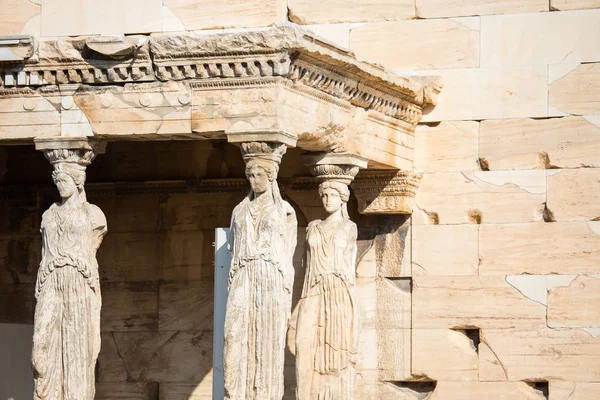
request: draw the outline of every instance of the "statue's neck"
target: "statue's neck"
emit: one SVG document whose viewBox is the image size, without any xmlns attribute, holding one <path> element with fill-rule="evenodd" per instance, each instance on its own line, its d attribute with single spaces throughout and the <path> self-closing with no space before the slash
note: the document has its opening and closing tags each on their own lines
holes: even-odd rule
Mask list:
<svg viewBox="0 0 600 400">
<path fill-rule="evenodd" d="M 67 198 L 62 198 L 61 206 L 67 207 L 67 208 L 80 206 L 82 203 L 80 198 L 77 194 L 73 194 L 73 195 Z"/>
<path fill-rule="evenodd" d="M 266 204 L 271 203 L 273 199 L 272 192 L 267 190 L 267 191 L 260 193 L 253 193 L 253 195 L 250 201 L 256 204 Z"/>
</svg>

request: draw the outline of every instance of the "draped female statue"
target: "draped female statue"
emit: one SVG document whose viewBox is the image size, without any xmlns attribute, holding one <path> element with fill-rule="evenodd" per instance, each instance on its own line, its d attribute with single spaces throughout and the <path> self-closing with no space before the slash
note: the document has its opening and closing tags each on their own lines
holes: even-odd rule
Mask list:
<svg viewBox="0 0 600 400">
<path fill-rule="evenodd" d="M 345 182 L 325 181 L 319 185 L 319 191 L 327 216 L 324 220 L 312 221 L 307 228 L 306 273 L 302 294 L 298 309 L 296 337 L 296 356 L 297 400 L 350 400 L 354 398 L 355 365 L 358 352 L 359 326 L 359 311 L 355 291 L 355 274 L 357 227 L 349 218 L 346 204 L 349 198 L 349 191 Z"/>
<path fill-rule="evenodd" d="M 63 201 L 54 204 L 43 214 L 41 228 L 43 243 L 42 258 L 38 272 L 35 293 L 37 300 L 34 327 L 34 344 L 32 358 L 35 383 L 34 400 L 93 400 L 95 393 L 95 367 L 100 347 L 100 318 L 101 300 L 96 252 L 107 230 L 106 218 L 99 208 L 87 202 L 84 190 L 85 168 L 75 163 L 56 164 L 53 179 Z"/>
<path fill-rule="evenodd" d="M 286 328 L 291 311 L 291 299 L 294 274 L 292 260 L 296 242 L 297 221 L 293 208 L 281 197 L 276 180 L 280 160 L 285 148 L 274 144 L 253 142 L 241 144 L 246 166 L 246 175 L 251 187 L 250 194 L 233 210 L 229 243 L 232 253 L 229 283 L 229 293 L 226 310 L 225 327 L 224 361 L 225 398 L 229 400 L 281 400 L 284 392 L 283 373 Z"/>
</svg>

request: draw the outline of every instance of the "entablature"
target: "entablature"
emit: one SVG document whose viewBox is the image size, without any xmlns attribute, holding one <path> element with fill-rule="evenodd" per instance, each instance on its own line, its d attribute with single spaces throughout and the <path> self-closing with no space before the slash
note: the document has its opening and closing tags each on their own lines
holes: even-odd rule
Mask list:
<svg viewBox="0 0 600 400">
<path fill-rule="evenodd" d="M 174 35 L 76 38 L 40 42 L 34 54 L 25 60 L 0 62 L 0 141 L 26 143 L 41 137 L 82 136 L 108 141 L 123 140 L 227 140 L 234 143 L 249 141 L 272 141 L 314 152 L 353 154 L 368 160 L 368 168 L 411 171 L 413 167 L 414 129 L 421 118 L 424 108 L 435 103 L 439 85 L 424 85 L 410 78 L 389 73 L 381 66 L 356 59 L 351 51 L 337 47 L 291 23 L 265 28 Z"/>
</svg>

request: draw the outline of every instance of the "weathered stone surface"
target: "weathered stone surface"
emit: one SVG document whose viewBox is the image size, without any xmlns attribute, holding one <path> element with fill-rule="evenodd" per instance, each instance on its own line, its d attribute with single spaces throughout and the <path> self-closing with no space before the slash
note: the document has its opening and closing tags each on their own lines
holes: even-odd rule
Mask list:
<svg viewBox="0 0 600 400">
<path fill-rule="evenodd" d="M 0 10 L 0 35 L 13 35 L 21 33 L 28 20 L 29 20 L 40 12 L 41 4 L 26 0 L 11 0 L 6 2 Z"/>
<path fill-rule="evenodd" d="M 159 318 L 159 330 L 169 331 L 184 330 L 213 330 L 214 284 L 212 281 L 188 281 L 190 282 L 172 283 L 163 283 L 160 287 Z"/>
<path fill-rule="evenodd" d="M 495 354 L 486 343 L 479 343 L 478 349 L 479 369 L 479 375 L 478 377 L 479 381 L 507 381 L 507 376 L 503 368 L 501 363 Z"/>
<path fill-rule="evenodd" d="M 548 115 L 547 104 L 547 66 L 538 66 L 493 68 L 474 68 L 428 71 L 417 71 L 418 75 L 440 75 L 445 85 L 439 96 L 438 103 L 434 110 L 423 116 L 422 122 L 457 120 L 471 120 L 532 117 L 544 117 Z"/>
<path fill-rule="evenodd" d="M 600 194 L 598 190 L 600 186 L 600 169 L 591 169 L 562 170 L 554 171 L 548 171 L 547 186 L 547 207 L 552 212 L 554 221 L 582 221 L 597 220 L 600 216 Z"/>
<path fill-rule="evenodd" d="M 487 16 L 481 18 L 481 67 L 516 65 L 527 65 L 600 61 L 600 48 L 584 38 L 600 36 L 600 26 L 597 22 L 600 17 L 600 10 L 581 11 L 556 13 L 519 14 Z"/>
<path fill-rule="evenodd" d="M 591 9 L 600 8 L 600 1 L 596 0 L 580 0 L 576 1 L 562 0 L 550 0 L 550 5 L 551 9 L 556 10 L 564 10 L 587 9 Z"/>
<path fill-rule="evenodd" d="M 477 162 L 478 158 L 478 137 L 479 123 L 474 121 L 460 121 L 448 122 L 444 121 L 435 126 L 417 125 L 415 132 L 414 166 L 417 170 L 429 172 L 469 171 L 479 169 Z"/>
<path fill-rule="evenodd" d="M 189 194 L 185 194 L 169 197 L 165 202 L 161 204 L 162 216 L 161 225 L 163 229 L 171 231 L 199 231 L 205 229 L 228 226 L 231 216 L 232 209 L 245 195 L 244 190 L 237 193 L 207 193 L 200 196 Z"/>
<path fill-rule="evenodd" d="M 545 398 L 543 394 L 524 382 L 437 382 L 436 388 L 429 400 L 452 400 L 475 399 L 483 399 L 488 398 L 498 400 L 544 400 Z"/>
<path fill-rule="evenodd" d="M 375 326 L 381 329 L 409 329 L 411 326 L 411 280 L 408 278 L 395 279 L 377 278 L 375 282 L 377 295 L 376 301 L 375 321 L 368 317 L 363 321 L 365 325 L 369 326 L 371 322 Z M 382 340 L 386 337 L 382 335 Z"/>
<path fill-rule="evenodd" d="M 61 116 L 56 108 L 48 99 L 38 95 L 25 98 L 0 98 L 0 137 L 13 140 L 25 138 L 51 136 L 59 136 Z"/>
<path fill-rule="evenodd" d="M 413 224 L 451 224 L 470 223 L 477 224 L 542 221 L 541 209 L 545 200 L 546 186 L 545 171 L 484 171 L 475 172 L 427 173 L 423 175 L 420 187 L 414 200 L 415 208 L 413 215 Z"/>
<path fill-rule="evenodd" d="M 4 285 L 21 284 L 25 283 L 30 284 L 35 283 L 37 270 L 41 259 L 41 238 L 37 235 L 34 237 L 27 235 L 22 236 L 13 234 L 9 235 L 2 234 L 0 237 L 0 285 Z"/>
<path fill-rule="evenodd" d="M 596 114 L 600 114 L 600 63 L 590 63 L 579 65 L 574 64 L 554 65 L 549 65 L 549 75 L 551 78 L 549 86 L 548 102 L 551 112 L 577 115 Z"/>
<path fill-rule="evenodd" d="M 7 36 L 0 36 L 0 61 L 22 61 L 30 58 L 34 52 L 34 37 L 30 35 L 11 35 Z"/>
<path fill-rule="evenodd" d="M 412 1 L 404 0 L 395 1 L 387 0 L 371 0 L 366 2 L 358 0 L 340 2 L 336 1 L 295 0 L 291 0 L 288 4 L 289 12 L 289 17 L 292 22 L 303 24 L 314 24 L 344 22 L 355 22 L 385 20 L 400 19 L 408 19 L 415 16 L 414 4 Z"/>
<path fill-rule="evenodd" d="M 479 271 L 480 275 L 552 274 L 600 274 L 600 222 L 548 223 L 539 222 L 526 224 L 484 225 L 480 226 L 479 252 L 481 260 Z"/>
<path fill-rule="evenodd" d="M 165 0 L 164 5 L 171 15 L 179 24 L 180 28 L 171 30 L 187 30 L 229 28 L 249 27 L 266 26 L 286 19 L 286 2 L 281 0 L 255 0 L 242 2 L 231 0 L 215 3 L 205 0 L 200 1 L 194 0 Z M 206 12 L 209 8 L 211 12 Z"/>
<path fill-rule="evenodd" d="M 188 384 L 161 383 L 159 389 L 159 399 L 178 400 L 213 400 L 212 391 L 212 371 L 204 377 L 200 383 Z"/>
<path fill-rule="evenodd" d="M 196 231 L 167 232 L 164 243 L 163 258 L 160 268 L 161 279 L 170 280 L 184 281 L 191 280 L 210 280 L 214 275 L 213 265 L 214 257 L 214 248 L 212 244 L 214 241 L 214 230 Z"/>
<path fill-rule="evenodd" d="M 415 20 L 409 21 L 372 23 L 352 29 L 350 36 L 350 48 L 357 53 L 358 57 L 383 64 L 386 68 L 398 70 L 409 70 L 463 68 L 479 67 L 479 17 L 431 20 Z M 398 51 L 389 52 L 390 46 L 394 47 Z"/>
<path fill-rule="evenodd" d="M 362 266 L 356 271 L 362 273 L 362 277 L 374 277 L 399 278 L 411 276 L 411 268 L 410 264 L 411 256 L 411 234 L 412 228 L 409 218 L 401 225 L 382 228 L 383 232 L 376 234 L 373 243 L 372 252 L 368 252 L 361 260 Z M 369 262 L 373 259 L 373 263 Z"/>
<path fill-rule="evenodd" d="M 466 224 L 464 225 L 414 225 L 412 229 L 413 233 L 412 250 L 412 276 L 434 275 L 441 276 L 466 275 L 478 275 L 479 261 L 478 253 L 479 225 Z"/>
<path fill-rule="evenodd" d="M 158 393 L 158 385 L 154 382 L 141 382 L 121 383 L 112 382 L 108 383 L 98 383 L 96 386 L 96 393 L 95 400 L 155 400 Z"/>
<path fill-rule="evenodd" d="M 431 380 L 444 381 L 478 381 L 478 355 L 472 341 L 462 332 L 449 329 L 412 329 L 412 375 L 427 376 Z"/>
<path fill-rule="evenodd" d="M 600 145 L 600 126 L 594 124 L 582 117 L 567 117 L 542 120 L 530 119 L 488 120 L 481 122 L 479 130 L 479 155 L 488 170 L 519 169 L 541 169 L 591 167 L 600 167 L 600 155 L 597 150 Z M 417 163 L 419 137 L 417 133 L 415 163 Z"/>
<path fill-rule="evenodd" d="M 549 389 L 550 395 L 549 400 L 593 400 L 597 399 L 600 392 L 600 383 L 576 382 L 570 381 L 552 380 L 549 384 Z"/>
<path fill-rule="evenodd" d="M 108 246 L 103 246 L 98 253 L 100 276 L 103 281 L 153 281 L 159 279 L 159 261 L 160 263 L 159 251 L 163 238 L 163 234 L 156 232 L 121 232 L 107 235 L 105 242 Z"/>
<path fill-rule="evenodd" d="M 135 381 L 190 382 L 201 382 L 208 373 L 212 367 L 212 333 L 208 331 L 182 332 L 117 332 L 113 333 L 118 354 L 107 352 L 106 357 L 99 359 L 102 371 L 102 360 L 108 369 L 112 363 L 124 363 L 128 376 Z M 119 359 L 114 359 L 115 355 Z"/>
<path fill-rule="evenodd" d="M 111 221 L 111 233 L 122 232 L 153 232 L 159 229 L 159 211 L 160 207 L 159 200 L 159 196 L 138 196 L 116 197 L 99 197 L 94 199 L 95 204 L 99 206 L 104 211 L 107 216 L 107 220 Z"/>
<path fill-rule="evenodd" d="M 348 23 L 340 23 L 338 24 L 320 24 L 306 25 L 305 28 L 313 32 L 318 36 L 327 40 L 341 47 L 349 49 L 350 47 L 350 29 L 356 24 Z"/>
<path fill-rule="evenodd" d="M 176 82 L 169 82 L 163 86 L 152 84 L 139 84 L 134 87 L 116 88 L 101 94 L 94 92 L 75 94 L 74 99 L 75 104 L 81 111 L 80 119 L 89 125 L 89 129 L 96 135 L 123 135 L 132 134 L 142 136 L 169 135 L 173 134 L 192 136 L 191 119 L 192 112 L 191 99 L 191 93 L 188 89 Z M 75 129 L 81 120 L 65 120 L 65 111 L 61 119 L 63 132 L 67 123 Z"/>
<path fill-rule="evenodd" d="M 557 376 L 565 380 L 592 381 L 597 381 L 600 374 L 600 367 L 599 356 L 600 338 L 595 338 L 585 331 L 578 329 L 552 329 L 528 330 L 524 325 L 520 325 L 518 330 L 504 330 L 482 329 L 481 334 L 481 340 L 488 345 L 497 356 L 509 380 L 513 381 L 520 380 L 549 380 Z"/>
<path fill-rule="evenodd" d="M 413 282 L 413 328 L 464 328 L 471 327 L 503 329 L 515 328 L 526 329 L 537 328 L 546 326 L 546 308 L 542 305 L 527 298 L 507 282 L 503 276 L 494 277 L 490 276 L 482 277 L 475 276 L 469 277 L 414 277 Z"/>
<path fill-rule="evenodd" d="M 416 0 L 417 15 L 422 18 L 429 18 L 446 17 L 512 13 L 525 13 L 541 11 L 548 11 L 548 2 L 544 0 L 529 0 L 525 1 L 519 0 L 502 0 L 498 1 L 474 0 L 453 0 L 449 1 L 439 0 Z"/>
<path fill-rule="evenodd" d="M 596 275 L 596 277 L 584 276 L 579 276 L 566 287 L 556 287 L 549 290 L 548 295 L 548 326 L 554 328 L 566 327 L 589 328 L 596 328 L 600 327 L 600 298 L 597 293 L 600 293 L 600 276 Z"/>
<path fill-rule="evenodd" d="M 102 331 L 135 331 L 156 330 L 158 325 L 158 283 L 154 282 L 106 282 L 102 284 L 103 304 L 101 316 L 101 327 Z"/>
<path fill-rule="evenodd" d="M 72 0 L 65 1 L 53 0 L 44 0 L 44 5 L 41 12 L 42 16 L 42 36 L 61 36 L 94 34 L 113 35 L 120 35 L 126 33 L 148 33 L 162 30 L 162 2 L 158 0 L 145 1 L 145 0 L 105 1 L 101 3 L 91 0 L 80 1 Z M 138 12 L 143 9 L 143 13 Z"/>
<path fill-rule="evenodd" d="M 372 379 L 391 380 L 403 380 L 410 377 L 411 340 L 411 303 L 410 280 L 406 279 L 390 280 L 382 278 L 357 278 L 358 293 L 360 297 L 361 311 L 360 355 L 358 366 L 359 373 Z"/>
<path fill-rule="evenodd" d="M 119 354 L 119 350 L 113 332 L 104 332 L 101 336 L 101 350 L 99 354 L 97 365 L 97 382 L 122 382 L 134 380 L 133 376 L 129 374 L 125 361 Z"/>
<path fill-rule="evenodd" d="M 35 304 L 36 304 L 34 294 L 34 284 L 14 284 L 0 290 L 0 323 L 29 324 L 33 324 Z M 15 299 L 19 299 L 19 301 L 15 301 Z"/>
</svg>

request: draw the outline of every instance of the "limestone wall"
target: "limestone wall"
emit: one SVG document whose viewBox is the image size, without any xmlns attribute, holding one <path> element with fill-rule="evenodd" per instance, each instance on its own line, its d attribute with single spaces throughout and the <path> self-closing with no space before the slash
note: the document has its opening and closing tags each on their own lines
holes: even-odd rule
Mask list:
<svg viewBox="0 0 600 400">
<path fill-rule="evenodd" d="M 386 21 L 363 10 L 362 22 L 318 27 L 340 42 L 345 42 L 361 57 L 374 60 L 400 72 L 416 75 L 440 75 L 445 83 L 438 106 L 424 117 L 416 132 L 415 165 L 424 174 L 412 219 L 412 330 L 410 374 L 396 377 L 396 387 L 405 392 L 415 388 L 409 381 L 418 378 L 437 382 L 433 394 L 392 395 L 388 398 L 471 399 L 595 399 L 600 397 L 600 296 L 598 291 L 600 266 L 600 97 L 600 49 L 596 39 L 600 30 L 600 2 L 564 1 L 452 1 L 416 0 L 416 20 Z M 297 6 L 305 21 L 320 22 L 325 14 Z"/>
<path fill-rule="evenodd" d="M 600 2 L 596 0 L 343 0 L 162 0 L 83 1 L 79 0 L 2 0 L 0 10 L 0 34 L 29 33 L 41 38 L 68 35 L 149 33 L 263 26 L 287 19 L 305 25 L 335 43 L 352 49 L 358 56 L 404 74 L 442 76 L 444 83 L 438 106 L 424 117 L 416 132 L 415 164 L 424 175 L 415 203 L 415 212 L 410 222 L 377 220 L 369 222 L 382 228 L 377 234 L 364 229 L 363 258 L 358 271 L 364 318 L 362 371 L 365 399 L 507 399 L 594 400 L 600 398 L 600 182 Z M 212 238 L 207 222 L 216 224 L 205 199 L 178 196 L 168 197 L 93 199 L 106 213 L 111 228 L 100 253 L 104 294 L 103 345 L 98 374 L 100 398 L 113 399 L 116 388 L 130 398 L 187 399 L 200 381 L 209 388 L 210 328 L 204 325 L 211 315 L 211 266 L 206 260 Z M 31 323 L 33 283 L 39 255 L 39 216 L 49 203 L 43 196 L 5 200 L 0 211 L 0 284 L 0 322 Z M 131 175 L 151 172 L 141 161 Z M 111 168 L 122 168 L 126 156 L 115 158 Z M 308 202 L 304 209 L 306 218 L 313 219 Z"/>
</svg>

